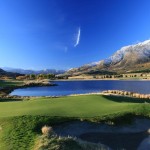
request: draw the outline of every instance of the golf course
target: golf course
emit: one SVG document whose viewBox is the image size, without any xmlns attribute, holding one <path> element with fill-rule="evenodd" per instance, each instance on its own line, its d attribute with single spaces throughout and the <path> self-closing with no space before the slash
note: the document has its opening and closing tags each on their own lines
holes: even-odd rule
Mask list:
<svg viewBox="0 0 150 150">
<path fill-rule="evenodd" d="M 115 96 L 97 95 L 81 95 L 79 96 L 67 96 L 54 98 L 40 97 L 33 97 L 26 99 L 14 98 L 0 98 L 0 150 L 30 150 L 35 149 L 36 143 L 37 138 L 42 135 L 41 128 L 45 125 L 52 126 L 59 125 L 64 122 L 68 122 L 72 120 L 86 120 L 94 122 L 111 122 L 114 124 L 120 124 L 128 122 L 131 116 L 142 116 L 149 117 L 150 113 L 150 109 L 149 100 Z M 77 143 L 73 143 L 75 144 L 71 144 L 71 147 L 67 145 L 67 148 L 78 149 L 84 149 L 81 147 L 79 148 Z M 66 142 L 61 142 L 55 141 L 49 149 L 57 149 L 52 147 L 57 144 L 62 145 Z M 9 85 L 16 86 L 16 83 L 9 83 Z M 1 86 L 5 87 L 4 82 Z M 69 143 L 74 141 L 71 140 Z M 8 84 L 8 82 L 5 83 Z"/>
<path fill-rule="evenodd" d="M 150 150 L 150 7 L 150 0 L 0 0 L 0 150 Z"/>
</svg>

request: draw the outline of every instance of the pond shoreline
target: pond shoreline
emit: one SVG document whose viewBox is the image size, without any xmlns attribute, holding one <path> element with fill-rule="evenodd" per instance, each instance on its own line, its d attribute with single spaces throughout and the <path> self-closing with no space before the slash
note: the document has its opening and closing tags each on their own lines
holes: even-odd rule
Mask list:
<svg viewBox="0 0 150 150">
<path fill-rule="evenodd" d="M 50 81 L 93 81 L 91 80 L 96 81 L 100 81 L 98 80 L 103 81 L 110 81 L 108 80 L 113 81 L 119 81 L 117 80 L 122 81 L 150 81 L 150 78 L 146 79 L 140 78 L 113 78 L 99 79 L 94 78 L 92 79 L 86 78 L 88 79 L 55 79 L 51 80 L 50 78 Z"/>
<path fill-rule="evenodd" d="M 150 100 L 150 94 L 143 94 L 132 92 L 121 90 L 109 90 L 100 92 L 96 92 L 80 94 L 73 94 L 58 96 L 22 96 L 14 95 L 10 95 L 10 93 L 16 89 L 26 88 L 30 87 L 34 87 L 51 86 L 56 86 L 56 84 L 50 83 L 46 84 L 47 85 L 43 84 L 37 84 L 33 86 L 34 85 L 24 85 L 12 87 L 6 87 L 2 89 L 0 89 L 0 92 L 4 92 L 4 95 L 2 96 L 0 96 L 0 98 L 17 98 L 21 99 L 38 98 L 54 98 L 70 96 L 76 96 L 93 95 L 100 95 L 109 96 L 126 97 L 136 99 L 136 98 L 146 100 Z"/>
<path fill-rule="evenodd" d="M 11 86 L 1 88 L 0 91 L 1 96 L 0 97 L 3 98 L 29 98 L 32 96 L 19 96 L 17 95 L 13 96 L 9 95 L 10 93 L 16 89 L 26 88 L 31 87 L 37 87 L 52 86 L 56 86 L 58 85 L 51 82 L 45 81 L 29 81 L 27 82 L 23 83 L 25 84 L 19 85 L 18 85 L 10 87 Z"/>
</svg>

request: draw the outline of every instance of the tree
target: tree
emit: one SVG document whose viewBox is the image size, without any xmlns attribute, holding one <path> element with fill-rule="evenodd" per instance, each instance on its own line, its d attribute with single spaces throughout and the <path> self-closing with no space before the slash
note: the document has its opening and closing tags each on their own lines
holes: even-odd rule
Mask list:
<svg viewBox="0 0 150 150">
<path fill-rule="evenodd" d="M 53 74 L 47 74 L 47 78 L 50 79 L 54 79 L 55 77 L 55 75 Z"/>
<path fill-rule="evenodd" d="M 30 79 L 35 79 L 36 77 L 36 75 L 34 74 L 30 74 Z"/>
</svg>

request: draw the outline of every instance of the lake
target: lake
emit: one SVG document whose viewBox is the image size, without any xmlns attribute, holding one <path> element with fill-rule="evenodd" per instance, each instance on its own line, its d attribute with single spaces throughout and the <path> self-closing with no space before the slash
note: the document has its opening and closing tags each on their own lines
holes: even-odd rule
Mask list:
<svg viewBox="0 0 150 150">
<path fill-rule="evenodd" d="M 100 92 L 106 90 L 124 90 L 141 93 L 146 94 L 150 94 L 150 81 L 130 81 L 108 80 L 92 80 L 87 81 L 56 81 L 52 82 L 55 83 L 59 86 L 40 87 L 33 87 L 17 89 L 12 92 L 11 95 L 28 96 L 63 96 L 73 94 L 80 94 L 96 92 Z"/>
</svg>

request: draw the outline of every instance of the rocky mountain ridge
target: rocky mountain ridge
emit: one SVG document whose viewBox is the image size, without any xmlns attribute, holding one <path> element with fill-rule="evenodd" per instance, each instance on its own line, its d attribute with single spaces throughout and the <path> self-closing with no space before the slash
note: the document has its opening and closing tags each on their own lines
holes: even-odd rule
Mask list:
<svg viewBox="0 0 150 150">
<path fill-rule="evenodd" d="M 71 75 L 75 75 L 97 73 L 103 74 L 103 72 L 107 72 L 105 71 L 112 73 L 116 72 L 117 73 L 122 73 L 138 71 L 146 70 L 150 70 L 150 40 L 145 40 L 147 41 L 137 43 L 137 44 L 126 46 L 123 47 L 115 53 L 110 57 L 104 60 L 97 62 L 85 65 L 78 68 L 75 68 L 68 71 L 67 74 Z"/>
</svg>

